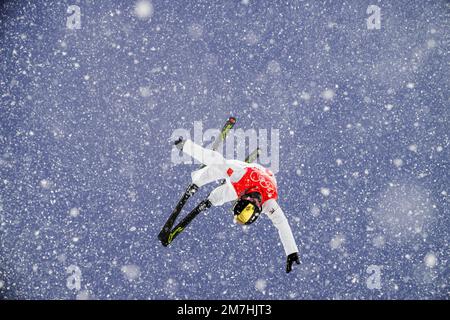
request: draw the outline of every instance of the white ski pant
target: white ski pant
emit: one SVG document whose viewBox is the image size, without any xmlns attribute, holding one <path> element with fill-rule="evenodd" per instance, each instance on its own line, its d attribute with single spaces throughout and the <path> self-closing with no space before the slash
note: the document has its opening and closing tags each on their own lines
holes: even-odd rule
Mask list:
<svg viewBox="0 0 450 320">
<path fill-rule="evenodd" d="M 237 195 L 228 178 L 227 171 L 230 166 L 227 160 L 218 152 L 208 149 L 206 149 L 194 143 L 190 140 L 187 140 L 183 147 L 183 151 L 206 166 L 191 173 L 192 182 L 199 187 L 214 181 L 225 179 L 226 183 L 218 187 L 211 192 L 208 198 L 212 205 L 219 206 L 223 204 L 237 199 Z"/>
</svg>

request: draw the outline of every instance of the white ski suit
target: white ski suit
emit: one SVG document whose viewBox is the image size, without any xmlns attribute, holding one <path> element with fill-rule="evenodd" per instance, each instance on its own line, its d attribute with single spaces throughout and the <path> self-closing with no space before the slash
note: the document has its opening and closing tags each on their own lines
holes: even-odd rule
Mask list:
<svg viewBox="0 0 450 320">
<path fill-rule="evenodd" d="M 193 183 L 200 187 L 208 183 L 222 179 L 225 179 L 226 183 L 218 187 L 211 192 L 208 198 L 212 205 L 219 206 L 223 204 L 237 199 L 238 197 L 232 182 L 238 182 L 244 175 L 248 167 L 254 166 L 265 169 L 257 164 L 249 164 L 242 161 L 225 159 L 219 152 L 204 148 L 196 144 L 188 139 L 184 144 L 182 151 L 205 165 L 206 166 L 196 171 L 192 172 L 191 177 Z M 266 214 L 271 220 L 278 231 L 281 242 L 287 255 L 298 252 L 297 246 L 287 219 L 282 210 L 275 199 L 270 199 L 262 203 L 262 212 Z"/>
</svg>

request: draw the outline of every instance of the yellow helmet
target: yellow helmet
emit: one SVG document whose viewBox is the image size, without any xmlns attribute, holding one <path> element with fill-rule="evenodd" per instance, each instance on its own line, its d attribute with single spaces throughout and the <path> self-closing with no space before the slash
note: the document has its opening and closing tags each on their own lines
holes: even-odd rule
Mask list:
<svg viewBox="0 0 450 320">
<path fill-rule="evenodd" d="M 243 195 L 236 203 L 233 208 L 235 218 L 237 222 L 241 224 L 248 225 L 254 222 L 258 218 L 260 214 L 262 209 L 260 204 L 261 202 L 261 196 L 259 192 L 254 192 L 247 194 Z"/>
</svg>

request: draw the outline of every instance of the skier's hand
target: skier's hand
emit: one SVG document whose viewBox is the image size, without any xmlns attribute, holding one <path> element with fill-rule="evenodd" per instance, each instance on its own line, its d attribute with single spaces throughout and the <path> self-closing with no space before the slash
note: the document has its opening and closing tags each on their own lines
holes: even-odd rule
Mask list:
<svg viewBox="0 0 450 320">
<path fill-rule="evenodd" d="M 182 151 L 185 141 L 184 142 L 183 137 L 180 136 L 174 143 L 178 150 Z"/>
<path fill-rule="evenodd" d="M 294 262 L 294 260 L 297 264 L 301 264 L 300 263 L 299 257 L 297 252 L 293 253 L 292 252 L 289 256 L 288 254 L 286 268 L 286 273 L 288 273 L 292 270 L 292 266 Z"/>
</svg>

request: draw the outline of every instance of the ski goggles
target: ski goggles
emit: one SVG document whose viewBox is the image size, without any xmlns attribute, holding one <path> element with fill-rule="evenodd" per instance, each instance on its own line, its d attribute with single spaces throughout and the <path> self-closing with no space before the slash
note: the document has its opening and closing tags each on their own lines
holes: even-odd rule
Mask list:
<svg viewBox="0 0 450 320">
<path fill-rule="evenodd" d="M 259 215 L 259 211 L 256 206 L 252 203 L 245 201 L 247 203 L 241 204 L 239 200 L 234 209 L 235 214 L 235 218 L 238 223 L 241 224 L 247 225 L 252 223 L 257 219 Z"/>
</svg>

